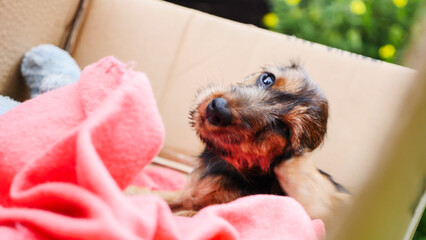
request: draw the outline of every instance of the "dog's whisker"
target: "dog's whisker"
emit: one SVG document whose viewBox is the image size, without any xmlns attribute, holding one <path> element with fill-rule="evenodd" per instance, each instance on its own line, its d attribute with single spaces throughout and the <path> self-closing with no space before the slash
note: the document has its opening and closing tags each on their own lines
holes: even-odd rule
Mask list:
<svg viewBox="0 0 426 240">
<path fill-rule="evenodd" d="M 286 191 L 277 177 L 274 170 L 276 166 L 291 161 L 316 148 L 322 143 L 327 129 L 328 105 L 326 98 L 317 85 L 312 81 L 299 64 L 293 63 L 289 66 L 265 66 L 261 72 L 249 75 L 242 82 L 226 87 L 222 84 L 210 84 L 198 90 L 196 98 L 196 106 L 189 112 L 189 122 L 195 130 L 197 135 L 205 145 L 205 149 L 199 157 L 200 163 L 191 176 L 190 184 L 178 200 L 170 205 L 174 211 L 183 210 L 198 210 L 209 205 L 228 202 L 240 197 L 255 194 L 269 194 L 286 195 Z"/>
</svg>

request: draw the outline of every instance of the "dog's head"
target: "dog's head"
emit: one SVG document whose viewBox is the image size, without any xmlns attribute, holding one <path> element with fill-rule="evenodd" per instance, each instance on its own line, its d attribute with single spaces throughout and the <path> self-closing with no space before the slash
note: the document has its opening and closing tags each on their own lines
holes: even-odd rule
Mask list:
<svg viewBox="0 0 426 240">
<path fill-rule="evenodd" d="M 218 154 L 237 169 L 241 171 L 248 170 L 258 170 L 264 172 L 270 171 L 271 165 L 294 156 L 299 156 L 318 147 L 322 142 L 326 132 L 328 115 L 328 102 L 320 89 L 309 77 L 299 65 L 295 64 L 289 66 L 272 66 L 266 67 L 260 72 L 249 76 L 241 83 L 227 87 L 211 85 L 200 90 L 197 96 L 197 107 L 190 113 L 193 126 L 196 130 L 198 135 L 210 150 Z"/>
</svg>

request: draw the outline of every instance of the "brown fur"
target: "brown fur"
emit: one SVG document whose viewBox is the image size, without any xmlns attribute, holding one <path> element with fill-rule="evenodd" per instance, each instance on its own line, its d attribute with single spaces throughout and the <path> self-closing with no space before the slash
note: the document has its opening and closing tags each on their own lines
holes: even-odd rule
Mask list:
<svg viewBox="0 0 426 240">
<path fill-rule="evenodd" d="M 304 157 L 305 153 L 314 150 L 322 143 L 327 129 L 328 103 L 324 95 L 316 84 L 312 82 L 302 68 L 295 63 L 290 66 L 267 66 L 260 72 L 249 76 L 241 83 L 227 87 L 211 85 L 199 91 L 197 97 L 197 105 L 190 114 L 192 124 L 201 140 L 205 143 L 206 149 L 200 156 L 200 164 L 194 171 L 186 188 L 168 200 L 172 210 L 186 216 L 191 215 L 202 208 L 210 205 L 229 202 L 239 197 L 254 194 L 269 194 L 288 195 L 298 200 L 312 217 L 326 219 L 329 212 L 348 195 L 341 192 L 342 187 L 333 181 L 329 175 L 320 172 L 309 158 Z M 225 108 L 231 117 L 226 124 L 219 123 L 224 114 L 219 115 L 219 120 L 212 120 L 207 110 L 214 100 L 219 98 L 226 100 Z M 268 77 L 275 80 L 272 84 L 265 85 L 262 79 Z"/>
<path fill-rule="evenodd" d="M 295 155 L 300 155 L 307 151 L 315 149 L 322 141 L 326 131 L 328 114 L 328 103 L 321 91 L 309 78 L 299 66 L 295 65 L 291 67 L 265 67 L 262 72 L 269 72 L 275 75 L 276 79 L 275 86 L 265 91 L 256 85 L 258 74 L 251 75 L 245 79 L 244 83 L 235 85 L 228 88 L 216 87 L 211 86 L 199 92 L 197 108 L 191 113 L 194 126 L 203 142 L 214 146 L 219 150 L 231 153 L 229 157 L 223 156 L 228 162 L 238 169 L 249 169 L 253 167 L 258 167 L 264 171 L 268 171 L 272 158 L 282 153 L 288 144 L 291 144 Z M 218 97 L 222 97 L 226 99 L 234 117 L 232 125 L 225 128 L 212 125 L 206 121 L 205 110 L 209 102 Z M 282 137 L 274 137 L 275 133 L 269 131 L 259 137 L 256 133 L 273 123 L 278 118 L 290 128 L 291 134 L 290 142 Z M 311 101 L 304 105 L 287 106 L 293 102 L 275 100 L 271 94 L 271 90 L 290 94 L 295 97 L 305 95 Z M 291 109 L 283 115 L 282 110 L 287 108 Z M 312 111 L 313 107 L 319 110 Z"/>
</svg>

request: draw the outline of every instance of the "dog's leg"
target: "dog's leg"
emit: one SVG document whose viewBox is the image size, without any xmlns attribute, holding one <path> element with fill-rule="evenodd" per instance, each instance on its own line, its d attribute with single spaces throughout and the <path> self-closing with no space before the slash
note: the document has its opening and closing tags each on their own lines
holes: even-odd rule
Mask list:
<svg viewBox="0 0 426 240">
<path fill-rule="evenodd" d="M 137 195 L 150 194 L 155 195 L 162 198 L 168 204 L 174 215 L 180 216 L 191 217 L 196 214 L 201 207 L 205 205 L 212 205 L 209 201 L 213 197 L 209 196 L 213 194 L 216 189 L 212 189 L 207 185 L 200 184 L 200 182 L 195 182 L 194 184 L 190 184 L 186 186 L 183 190 L 175 191 L 165 191 L 151 190 L 143 187 L 131 186 L 125 189 L 125 195 Z M 201 181 L 201 184 L 206 182 Z"/>
<path fill-rule="evenodd" d="M 316 167 L 313 160 L 307 157 L 296 157 L 283 162 L 274 169 L 275 173 L 280 184 L 284 191 L 291 197 L 298 201 L 305 209 L 312 219 L 320 218 L 327 224 L 331 219 L 330 214 L 340 206 L 340 205 L 349 201 L 350 195 L 342 191 L 337 187 L 328 174 L 319 171 Z"/>
</svg>

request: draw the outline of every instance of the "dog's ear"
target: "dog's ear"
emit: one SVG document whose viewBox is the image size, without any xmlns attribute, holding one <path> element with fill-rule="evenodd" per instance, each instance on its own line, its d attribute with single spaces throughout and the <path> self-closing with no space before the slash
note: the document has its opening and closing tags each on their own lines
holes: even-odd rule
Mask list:
<svg viewBox="0 0 426 240">
<path fill-rule="evenodd" d="M 285 115 L 285 120 L 284 120 L 290 131 L 290 142 L 293 155 L 298 156 L 302 155 L 305 151 L 311 151 L 318 147 L 323 141 L 327 130 L 328 108 L 328 102 L 324 99 L 316 99 L 316 101 L 309 104 L 307 106 L 299 105 L 292 109 L 289 113 Z"/>
</svg>

